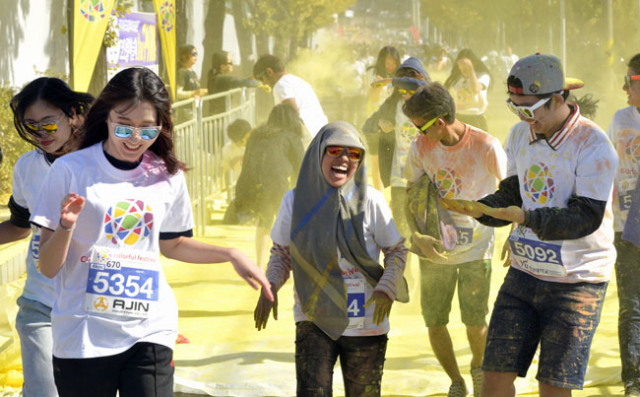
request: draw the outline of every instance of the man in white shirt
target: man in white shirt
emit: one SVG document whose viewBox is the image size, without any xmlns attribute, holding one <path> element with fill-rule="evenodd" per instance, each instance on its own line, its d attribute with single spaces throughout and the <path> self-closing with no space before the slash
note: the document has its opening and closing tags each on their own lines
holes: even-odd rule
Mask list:
<svg viewBox="0 0 640 397">
<path fill-rule="evenodd" d="M 320 103 L 312 87 L 306 81 L 292 74 L 286 73 L 284 65 L 278 57 L 273 55 L 263 55 L 258 60 L 254 66 L 253 71 L 254 77 L 262 83 L 271 87 L 274 95 L 274 100 L 276 104 L 285 103 L 297 110 L 312 139 L 316 134 L 328 121 Z"/>
</svg>

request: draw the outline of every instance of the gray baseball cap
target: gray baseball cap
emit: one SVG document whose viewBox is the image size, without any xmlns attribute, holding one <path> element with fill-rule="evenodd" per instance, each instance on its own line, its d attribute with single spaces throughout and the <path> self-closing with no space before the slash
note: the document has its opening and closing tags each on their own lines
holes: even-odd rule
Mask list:
<svg viewBox="0 0 640 397">
<path fill-rule="evenodd" d="M 509 77 L 513 76 L 519 79 L 522 83 L 522 87 L 508 87 L 510 93 L 524 95 L 540 95 L 581 88 L 585 85 L 581 80 L 570 78 L 565 78 L 561 62 L 555 55 L 537 53 L 520 59 L 515 63 L 510 72 Z"/>
</svg>

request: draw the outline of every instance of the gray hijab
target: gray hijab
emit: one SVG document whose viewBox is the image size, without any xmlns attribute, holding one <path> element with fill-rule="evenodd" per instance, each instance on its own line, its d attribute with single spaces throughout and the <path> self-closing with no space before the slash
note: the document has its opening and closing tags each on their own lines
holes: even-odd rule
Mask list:
<svg viewBox="0 0 640 397">
<path fill-rule="evenodd" d="M 327 146 L 333 145 L 365 149 L 355 128 L 347 122 L 335 122 L 326 125 L 319 131 L 309 146 L 302 163 L 294 195 L 291 228 L 291 252 L 295 288 L 306 316 L 334 340 L 340 337 L 348 325 L 346 289 L 338 262 L 337 249 L 344 258 L 359 269 L 372 287 L 376 286 L 384 270 L 367 252 L 364 237 L 363 223 L 367 186 L 364 156 L 354 175 L 346 184 L 339 188 L 332 187 L 326 180 L 322 172 L 321 163 Z M 406 281 L 402 280 L 398 285 L 398 301 L 407 301 Z"/>
</svg>

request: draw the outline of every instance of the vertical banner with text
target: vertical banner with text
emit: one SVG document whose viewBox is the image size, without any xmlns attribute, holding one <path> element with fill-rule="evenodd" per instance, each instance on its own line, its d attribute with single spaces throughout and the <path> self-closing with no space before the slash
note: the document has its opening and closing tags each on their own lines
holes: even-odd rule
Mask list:
<svg viewBox="0 0 640 397">
<path fill-rule="evenodd" d="M 74 0 L 73 53 L 73 90 L 86 92 L 88 89 L 108 23 L 115 1 L 116 0 Z"/>
<path fill-rule="evenodd" d="M 158 20 L 158 28 L 167 72 L 172 96 L 175 101 L 176 77 L 176 33 L 175 29 L 176 19 L 176 15 L 175 0 L 153 0 Z"/>
<path fill-rule="evenodd" d="M 156 14 L 152 13 L 146 13 L 132 12 L 122 17 L 117 18 L 116 30 L 118 39 L 114 46 L 107 48 L 106 54 L 108 77 L 109 80 L 120 71 L 127 68 L 137 66 L 143 66 L 148 68 L 159 74 L 158 42 Z"/>
</svg>

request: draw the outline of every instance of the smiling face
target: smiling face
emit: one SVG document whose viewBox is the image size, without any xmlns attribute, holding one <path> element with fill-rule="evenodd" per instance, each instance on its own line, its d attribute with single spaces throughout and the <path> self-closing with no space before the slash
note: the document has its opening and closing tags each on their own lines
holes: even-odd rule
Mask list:
<svg viewBox="0 0 640 397">
<path fill-rule="evenodd" d="M 546 104 L 534 110 L 533 118 L 525 118 L 522 114 L 518 113 L 518 117 L 530 125 L 534 133 L 546 135 L 553 134 L 556 128 L 562 120 L 558 120 L 558 114 L 557 107 L 554 106 L 554 100 L 561 96 L 557 94 Z M 541 99 L 533 95 L 518 95 L 510 94 L 510 99 L 513 104 L 517 106 L 533 106 Z"/>
<path fill-rule="evenodd" d="M 43 100 L 37 100 L 25 109 L 23 117 L 24 124 L 39 124 L 40 126 L 44 123 L 58 121 L 57 126 L 57 131 L 54 133 L 48 133 L 41 127 L 36 131 L 31 132 L 32 136 L 37 143 L 39 147 L 48 153 L 54 153 L 61 149 L 71 136 L 72 130 L 68 118 L 61 109 L 55 107 Z M 26 130 L 31 131 L 27 126 Z"/>
<path fill-rule="evenodd" d="M 124 103 L 111 110 L 107 119 L 109 134 L 104 147 L 109 154 L 119 160 L 129 162 L 134 162 L 139 161 L 146 150 L 157 140 L 159 135 L 150 140 L 143 140 L 137 130 L 128 138 L 119 138 L 114 133 L 114 128 L 111 123 L 113 123 L 135 127 L 139 127 L 158 126 L 157 111 L 150 101 L 143 101 L 133 107 L 129 108 L 128 103 Z"/>
<path fill-rule="evenodd" d="M 388 75 L 389 75 L 393 74 L 398 67 L 399 66 L 396 61 L 392 56 L 387 56 L 385 60 L 385 68 Z"/>
<path fill-rule="evenodd" d="M 625 83 L 623 86 L 623 90 L 627 93 L 627 103 L 631 106 L 640 107 L 640 80 L 632 80 L 630 86 Z M 639 74 L 632 69 L 630 67 L 627 71 L 627 75 L 631 76 Z"/>
<path fill-rule="evenodd" d="M 322 158 L 321 166 L 322 172 L 327 182 L 332 186 L 338 188 L 344 186 L 354 175 L 360 163 L 359 161 L 349 161 L 347 150 L 343 150 L 341 154 L 336 157 L 332 157 L 325 152 Z"/>
</svg>

